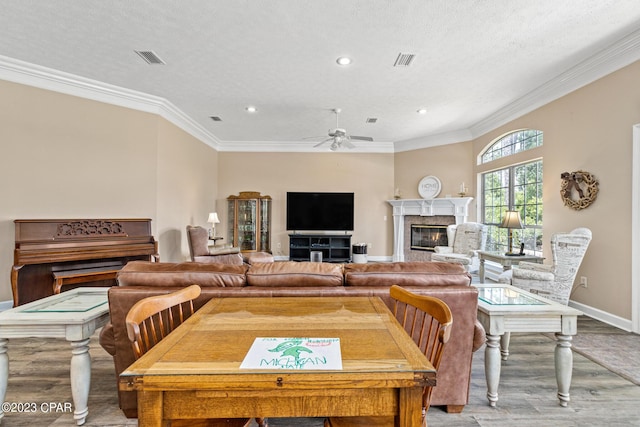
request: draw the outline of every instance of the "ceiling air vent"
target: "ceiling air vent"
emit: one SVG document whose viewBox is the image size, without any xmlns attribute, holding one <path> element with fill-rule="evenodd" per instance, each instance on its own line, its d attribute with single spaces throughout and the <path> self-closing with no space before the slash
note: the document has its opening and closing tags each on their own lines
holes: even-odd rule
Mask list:
<svg viewBox="0 0 640 427">
<path fill-rule="evenodd" d="M 399 53 L 394 64 L 394 67 L 407 67 L 411 64 L 414 59 L 416 55 L 415 54 L 405 53 Z"/>
<path fill-rule="evenodd" d="M 212 116 L 210 117 L 213 121 L 218 122 L 222 121 L 222 119 L 218 116 Z"/>
<path fill-rule="evenodd" d="M 367 118 L 366 121 L 366 123 L 376 123 L 378 119 L 376 118 Z"/>
<path fill-rule="evenodd" d="M 135 51 L 138 55 L 144 59 L 148 64 L 160 64 L 164 65 L 165 63 L 162 59 L 157 56 L 153 51 Z"/>
</svg>

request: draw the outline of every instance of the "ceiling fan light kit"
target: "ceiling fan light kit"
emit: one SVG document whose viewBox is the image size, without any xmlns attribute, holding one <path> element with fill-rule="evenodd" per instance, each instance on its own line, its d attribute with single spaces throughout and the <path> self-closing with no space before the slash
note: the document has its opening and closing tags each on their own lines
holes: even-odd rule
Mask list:
<svg viewBox="0 0 640 427">
<path fill-rule="evenodd" d="M 352 140 L 373 141 L 373 138 L 369 137 L 351 135 L 347 134 L 346 129 L 337 127 L 339 126 L 338 116 L 341 111 L 340 107 L 332 110 L 336 116 L 336 127 L 333 129 L 329 129 L 328 134 L 329 137 L 314 146 L 314 148 L 319 147 L 331 140 L 331 144 L 329 148 L 332 151 L 336 151 L 344 145 L 346 147 L 351 149 L 356 147 L 351 141 Z"/>
</svg>

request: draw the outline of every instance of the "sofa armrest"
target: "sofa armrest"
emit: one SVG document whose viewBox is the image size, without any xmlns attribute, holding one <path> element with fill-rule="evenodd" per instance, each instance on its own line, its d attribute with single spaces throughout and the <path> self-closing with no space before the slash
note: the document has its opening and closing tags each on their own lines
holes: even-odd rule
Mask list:
<svg viewBox="0 0 640 427">
<path fill-rule="evenodd" d="M 116 352 L 115 336 L 114 335 L 113 325 L 110 322 L 104 326 L 101 331 L 99 337 L 99 343 L 110 355 L 115 356 Z"/>
<path fill-rule="evenodd" d="M 479 320 L 475 320 L 474 331 L 473 344 L 472 351 L 474 352 L 481 348 L 485 344 L 486 340 L 486 332 L 483 327 Z"/>
</svg>

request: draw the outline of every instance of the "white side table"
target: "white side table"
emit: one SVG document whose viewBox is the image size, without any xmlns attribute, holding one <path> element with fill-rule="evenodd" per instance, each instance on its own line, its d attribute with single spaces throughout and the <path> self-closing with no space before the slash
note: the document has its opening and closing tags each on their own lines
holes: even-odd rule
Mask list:
<svg viewBox="0 0 640 427">
<path fill-rule="evenodd" d="M 97 329 L 105 325 L 109 319 L 109 309 L 107 301 L 107 288 L 90 287 L 92 288 L 78 288 L 28 303 L 0 313 L 0 401 L 4 402 L 7 388 L 9 371 L 8 342 L 9 338 L 63 338 L 71 343 L 72 353 L 70 367 L 70 374 L 72 393 L 74 404 L 74 415 L 77 425 L 84 425 L 88 412 L 88 396 L 90 387 L 91 367 L 91 359 L 89 353 L 89 339 Z M 0 420 L 5 416 L 0 407 Z"/>
<path fill-rule="evenodd" d="M 478 308 L 478 319 L 485 329 L 487 338 L 485 350 L 485 373 L 487 385 L 487 397 L 491 406 L 496 406 L 498 399 L 498 389 L 502 361 L 508 357 L 508 339 L 501 342 L 501 338 L 507 337 L 512 332 L 554 332 L 557 340 L 555 351 L 555 371 L 558 388 L 557 394 L 561 406 L 567 406 L 570 399 L 569 392 L 572 377 L 573 357 L 571 349 L 572 336 L 577 333 L 577 316 L 582 315 L 580 311 L 508 285 L 500 284 L 478 284 L 479 295 Z"/>
</svg>

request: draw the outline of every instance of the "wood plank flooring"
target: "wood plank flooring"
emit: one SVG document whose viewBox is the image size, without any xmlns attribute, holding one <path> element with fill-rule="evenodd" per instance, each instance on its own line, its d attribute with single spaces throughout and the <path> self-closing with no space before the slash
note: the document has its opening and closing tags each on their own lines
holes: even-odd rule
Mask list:
<svg viewBox="0 0 640 427">
<path fill-rule="evenodd" d="M 558 405 L 554 372 L 554 341 L 542 334 L 514 334 L 511 341 L 510 358 L 502 367 L 498 407 L 493 409 L 487 405 L 484 371 L 484 350 L 480 350 L 474 354 L 470 402 L 461 414 L 448 414 L 438 407 L 431 408 L 428 414 L 429 426 L 474 427 L 504 427 L 578 426 L 617 426 L 640 425 L 640 387 L 613 373 L 575 352 L 570 406 L 564 409 Z M 59 403 L 72 402 L 68 373 L 71 348 L 67 342 L 51 339 L 14 339 L 9 342 L 10 374 L 5 402 L 35 402 L 39 409 L 34 413 L 7 413 L 2 421 L 3 426 L 74 426 L 73 415 L 68 412 L 45 412 L 40 410 L 42 403 Z M 137 426 L 137 420 L 125 418 L 118 408 L 115 377 L 112 359 L 97 343 L 97 334 L 92 338 L 90 353 L 93 361 L 91 390 L 89 400 L 89 415 L 85 426 Z M 322 419 L 270 419 L 270 427 L 322 427 Z M 617 329 L 582 316 L 579 321 L 578 332 L 620 333 Z M 640 354 L 630 355 L 632 363 L 640 364 Z"/>
</svg>

